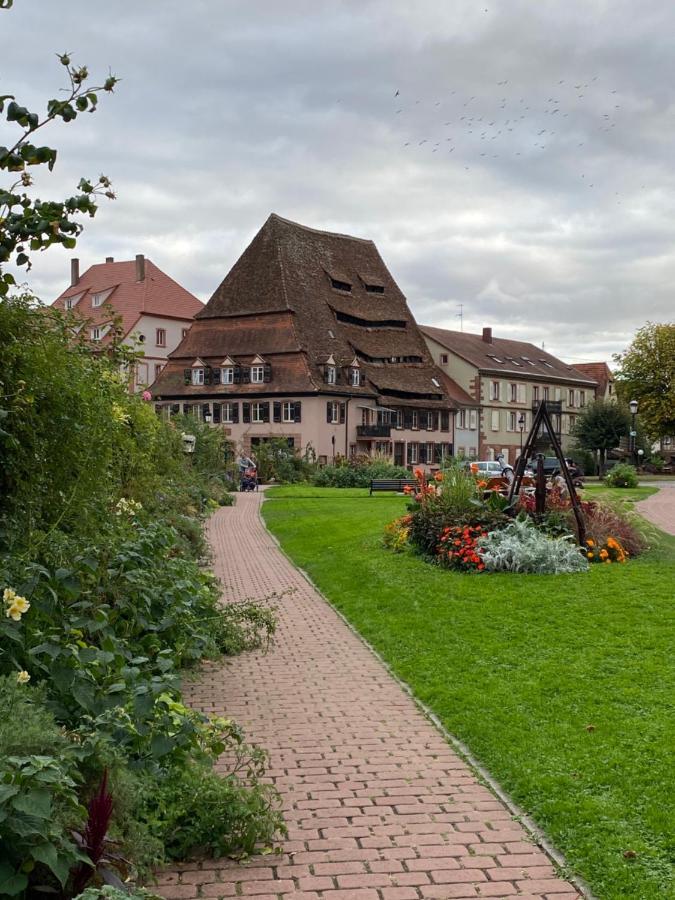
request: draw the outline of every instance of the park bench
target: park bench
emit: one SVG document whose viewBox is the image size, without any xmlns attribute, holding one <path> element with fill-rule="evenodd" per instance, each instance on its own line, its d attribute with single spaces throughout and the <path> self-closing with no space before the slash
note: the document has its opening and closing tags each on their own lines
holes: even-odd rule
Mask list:
<svg viewBox="0 0 675 900">
<path fill-rule="evenodd" d="M 417 484 L 416 479 L 408 479 L 403 478 L 399 479 L 375 479 L 370 481 L 370 496 L 374 492 L 380 492 L 384 491 L 395 492 L 403 492 L 404 487 L 416 488 Z"/>
</svg>

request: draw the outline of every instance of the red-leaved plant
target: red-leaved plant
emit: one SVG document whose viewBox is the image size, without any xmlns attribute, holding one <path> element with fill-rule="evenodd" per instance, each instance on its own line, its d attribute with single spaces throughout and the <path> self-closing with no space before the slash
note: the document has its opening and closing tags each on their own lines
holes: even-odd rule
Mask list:
<svg viewBox="0 0 675 900">
<path fill-rule="evenodd" d="M 99 786 L 88 805 L 88 817 L 84 833 L 72 832 L 73 837 L 80 850 L 89 857 L 90 863 L 82 862 L 73 873 L 73 886 L 74 896 L 79 895 L 94 876 L 98 875 L 103 882 L 124 890 L 124 883 L 110 867 L 120 868 L 127 865 L 127 861 L 114 851 L 113 845 L 108 836 L 108 830 L 113 811 L 113 798 L 108 789 L 108 773 L 105 769 Z"/>
</svg>

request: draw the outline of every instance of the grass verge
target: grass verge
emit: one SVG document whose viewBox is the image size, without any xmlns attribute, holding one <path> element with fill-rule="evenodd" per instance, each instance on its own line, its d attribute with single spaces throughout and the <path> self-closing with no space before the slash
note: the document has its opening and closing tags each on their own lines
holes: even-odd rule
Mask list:
<svg viewBox="0 0 675 900">
<path fill-rule="evenodd" d="M 673 585 L 675 577 L 675 539 L 660 534 L 651 552 L 624 566 L 596 566 L 581 576 L 465 575 L 437 569 L 410 554 L 395 555 L 381 548 L 382 527 L 405 510 L 405 498 L 393 496 L 368 497 L 368 490 L 338 491 L 296 486 L 270 491 L 271 501 L 263 506 L 265 520 L 284 548 L 453 734 L 460 738 L 542 828 L 602 900 L 660 900 L 673 895 L 673 741 Z"/>
</svg>

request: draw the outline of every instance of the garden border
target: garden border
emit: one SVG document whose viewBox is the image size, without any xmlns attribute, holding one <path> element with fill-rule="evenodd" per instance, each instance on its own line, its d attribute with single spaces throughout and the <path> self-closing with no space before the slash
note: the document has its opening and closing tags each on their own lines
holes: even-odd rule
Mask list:
<svg viewBox="0 0 675 900">
<path fill-rule="evenodd" d="M 485 786 L 502 802 L 513 818 L 519 822 L 535 843 L 549 858 L 560 874 L 571 883 L 585 900 L 600 900 L 592 892 L 590 887 L 582 877 L 571 874 L 564 874 L 571 869 L 564 856 L 552 843 L 543 831 L 529 815 L 522 810 L 472 753 L 468 746 L 446 729 L 437 715 L 423 702 L 414 693 L 410 686 L 397 675 L 379 653 L 356 629 L 340 610 L 329 600 L 304 569 L 297 565 L 285 551 L 278 539 L 267 526 L 262 514 L 262 506 L 268 500 L 264 492 L 257 513 L 262 525 L 281 553 L 337 615 L 347 627 L 380 663 L 391 677 L 408 695 L 423 714 L 434 726 L 481 783 Z"/>
</svg>

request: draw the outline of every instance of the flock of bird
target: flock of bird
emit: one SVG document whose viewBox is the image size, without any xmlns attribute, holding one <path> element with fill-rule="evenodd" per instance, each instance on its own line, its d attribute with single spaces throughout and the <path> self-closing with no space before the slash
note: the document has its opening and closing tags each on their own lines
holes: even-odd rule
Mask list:
<svg viewBox="0 0 675 900">
<path fill-rule="evenodd" d="M 393 95 L 397 132 L 407 135 L 402 147 L 410 152 L 426 152 L 460 156 L 465 170 L 470 172 L 472 162 L 484 165 L 495 159 L 506 158 L 529 160 L 556 146 L 573 149 L 579 159 L 584 157 L 583 148 L 593 141 L 594 133 L 609 134 L 621 123 L 622 108 L 616 88 L 602 88 L 600 76 L 595 75 L 587 81 L 559 79 L 555 85 L 536 96 L 515 89 L 507 79 L 499 80 L 480 96 L 474 94 L 462 96 L 457 90 L 450 90 L 443 96 L 430 101 L 407 95 L 404 89 L 396 89 Z M 595 187 L 594 177 L 580 170 L 578 179 L 589 188 Z"/>
</svg>

